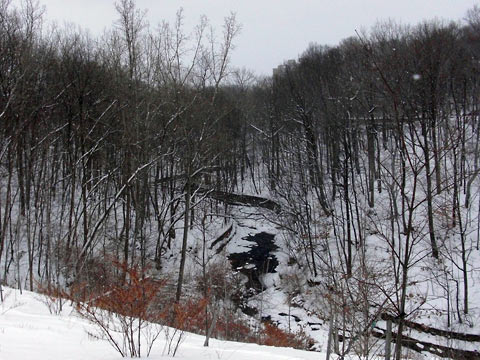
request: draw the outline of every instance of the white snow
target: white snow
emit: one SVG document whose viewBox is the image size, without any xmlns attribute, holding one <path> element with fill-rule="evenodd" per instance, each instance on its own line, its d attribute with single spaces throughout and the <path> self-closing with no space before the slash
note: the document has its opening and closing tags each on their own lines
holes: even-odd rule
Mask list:
<svg viewBox="0 0 480 360">
<path fill-rule="evenodd" d="M 21 292 L 10 288 L 3 288 L 5 300 L 0 306 L 0 359 L 11 360 L 25 360 L 29 359 L 42 360 L 106 360 L 121 359 L 120 355 L 105 341 L 96 339 L 87 334 L 94 332 L 95 328 L 85 320 L 78 317 L 71 306 L 66 303 L 60 315 L 51 314 L 42 295 L 26 291 Z M 174 359 L 188 360 L 217 359 L 240 360 L 246 359 L 279 360 L 324 359 L 326 354 L 296 350 L 289 348 L 280 348 L 235 342 L 223 341 L 212 339 L 208 348 L 203 347 L 204 337 L 199 335 L 187 334 L 186 340 L 181 345 Z M 163 354 L 164 342 L 163 337 L 155 343 L 149 358 L 154 360 L 172 358 Z"/>
</svg>

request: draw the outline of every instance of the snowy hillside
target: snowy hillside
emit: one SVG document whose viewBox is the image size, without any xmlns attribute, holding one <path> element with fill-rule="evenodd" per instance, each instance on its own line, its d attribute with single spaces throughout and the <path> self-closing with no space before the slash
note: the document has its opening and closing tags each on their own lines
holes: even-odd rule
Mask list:
<svg viewBox="0 0 480 360">
<path fill-rule="evenodd" d="M 216 34 L 203 17 L 193 34 L 184 29 L 181 11 L 175 24 L 149 25 L 134 0 L 120 0 L 115 6 L 119 19 L 101 38 L 94 39 L 75 29 L 48 31 L 42 27 L 42 11 L 33 0 L 20 9 L 7 0 L 0 0 L 0 284 L 5 287 L 64 295 L 80 306 L 165 325 L 213 338 L 309 350 L 370 360 L 390 351 L 396 360 L 437 356 L 457 360 L 478 360 L 480 343 L 480 6 L 468 11 L 465 21 L 454 23 L 432 21 L 406 27 L 388 22 L 332 46 L 311 45 L 296 59 L 279 66 L 269 78 L 258 78 L 228 65 L 241 26 L 232 13 Z M 8 290 L 2 305 L 0 358 L 39 357 L 116 358 L 108 344 L 86 335 L 91 326 L 68 311 L 54 317 L 35 295 Z M 180 350 L 178 358 L 288 358 L 290 351 L 213 340 L 212 349 L 202 348 L 202 338 L 191 334 Z M 292 352 L 291 358 L 320 357 L 319 353 Z M 166 356 L 161 341 L 153 349 L 152 357 Z"/>
<path fill-rule="evenodd" d="M 66 306 L 60 315 L 55 315 L 50 313 L 42 295 L 26 291 L 21 294 L 18 290 L 3 288 L 5 300 L 0 306 L 0 359 L 11 360 L 87 360 L 112 360 L 121 358 L 106 341 L 92 338 L 88 333 L 95 333 L 95 328 L 85 320 L 78 317 L 75 312 L 70 306 Z M 204 337 L 193 334 L 187 334 L 186 339 L 181 345 L 175 358 L 185 360 L 220 359 L 240 360 L 249 359 L 281 360 L 320 359 L 325 355 L 319 353 L 302 351 L 286 348 L 277 348 L 243 343 L 211 340 L 209 348 L 203 347 Z M 149 358 L 153 360 L 173 357 L 164 355 L 164 340 L 160 339 L 155 345 Z"/>
</svg>

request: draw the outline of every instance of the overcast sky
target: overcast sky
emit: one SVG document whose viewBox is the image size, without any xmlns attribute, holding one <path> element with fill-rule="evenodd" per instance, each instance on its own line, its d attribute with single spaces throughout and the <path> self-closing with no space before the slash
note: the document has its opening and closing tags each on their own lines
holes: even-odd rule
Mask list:
<svg viewBox="0 0 480 360">
<path fill-rule="evenodd" d="M 190 28 L 197 23 L 202 14 L 206 15 L 212 24 L 220 30 L 223 18 L 233 11 L 242 25 L 242 30 L 236 41 L 236 48 L 232 56 L 232 65 L 239 67 L 245 67 L 254 71 L 258 74 L 270 74 L 272 69 L 285 60 L 296 58 L 313 42 L 320 44 L 335 45 L 341 40 L 355 34 L 355 30 L 368 29 L 378 20 L 394 19 L 404 24 L 415 24 L 423 20 L 436 18 L 450 20 L 462 20 L 467 10 L 480 3 L 480 0 L 137 0 L 137 7 L 148 10 L 147 16 L 150 24 L 155 25 L 162 20 L 173 21 L 177 10 L 183 6 L 186 27 Z M 65 22 L 72 22 L 89 29 L 95 35 L 100 34 L 105 27 L 110 27 L 117 15 L 114 9 L 113 0 L 39 0 L 47 9 L 47 19 L 56 21 L 61 25 Z"/>
</svg>

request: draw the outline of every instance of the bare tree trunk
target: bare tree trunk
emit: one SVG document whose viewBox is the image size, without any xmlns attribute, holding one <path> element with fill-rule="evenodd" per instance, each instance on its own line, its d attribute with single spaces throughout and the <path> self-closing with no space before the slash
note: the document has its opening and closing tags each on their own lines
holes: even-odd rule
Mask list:
<svg viewBox="0 0 480 360">
<path fill-rule="evenodd" d="M 330 315 L 329 327 L 327 344 L 326 355 L 326 360 L 330 360 L 332 344 L 333 334 L 333 322 L 334 316 L 335 315 L 331 314 Z"/>
<path fill-rule="evenodd" d="M 346 223 L 346 230 L 347 234 L 346 245 L 347 250 L 346 263 L 346 275 L 349 279 L 352 275 L 352 247 L 351 212 L 350 208 L 351 206 L 349 196 L 349 152 L 347 142 L 344 135 L 344 148 L 345 154 L 343 174 L 344 180 L 344 194 Z"/>
<path fill-rule="evenodd" d="M 390 360 L 391 356 L 391 350 L 392 330 L 392 320 L 388 319 L 390 320 L 387 320 L 386 334 L 385 347 L 385 360 Z"/>
<path fill-rule="evenodd" d="M 369 116 L 369 124 L 367 127 L 367 142 L 368 164 L 368 188 L 369 194 L 368 199 L 369 207 L 374 208 L 375 188 L 374 182 L 376 177 L 375 166 L 375 121 L 373 113 Z"/>
<path fill-rule="evenodd" d="M 432 184 L 430 162 L 429 140 L 428 137 L 427 127 L 425 123 L 425 119 L 422 119 L 421 123 L 423 139 L 424 141 L 423 147 L 425 159 L 425 169 L 427 185 L 427 213 L 428 219 L 429 233 L 432 251 L 432 256 L 437 260 L 439 256 L 435 235 L 433 216 L 433 210 L 432 201 L 433 197 L 432 190 Z"/>
<path fill-rule="evenodd" d="M 182 292 L 182 288 L 184 277 L 184 273 L 186 258 L 186 253 L 188 236 L 190 224 L 189 223 L 190 206 L 192 189 L 191 188 L 191 179 L 187 178 L 185 198 L 184 221 L 181 254 L 180 264 L 179 271 L 175 301 L 178 303 L 180 300 Z"/>
<path fill-rule="evenodd" d="M 206 334 L 205 342 L 204 343 L 204 347 L 208 347 L 209 345 L 209 340 L 211 336 L 213 331 L 215 328 L 218 317 L 219 310 L 218 312 L 218 310 L 214 308 L 213 317 L 212 321 L 210 325 Z"/>
</svg>

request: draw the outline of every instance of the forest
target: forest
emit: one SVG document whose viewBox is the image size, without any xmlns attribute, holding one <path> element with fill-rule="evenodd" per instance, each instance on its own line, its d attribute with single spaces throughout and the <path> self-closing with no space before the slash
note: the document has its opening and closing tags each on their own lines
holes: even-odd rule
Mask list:
<svg viewBox="0 0 480 360">
<path fill-rule="evenodd" d="M 97 39 L 80 29 L 48 28 L 43 21 L 43 9 L 28 1 L 23 8 L 16 8 L 7 0 L 0 0 L 0 284 L 33 291 L 81 291 L 96 295 L 128 282 L 133 270 L 142 278 L 162 279 L 161 303 L 189 304 L 195 299 L 203 299 L 205 316 L 196 331 L 236 340 L 258 340 L 261 322 L 276 326 L 302 343 L 311 334 L 268 319 L 249 299 L 268 294 L 265 270 L 250 281 L 254 295 L 248 295 L 243 275 L 231 267 L 228 246 L 238 240 L 241 226 L 267 224 L 274 232 L 278 263 L 275 286 L 285 296 L 289 312 L 300 308 L 323 323 L 326 329 L 333 328 L 334 351 L 341 356 L 352 352 L 367 360 L 380 351 L 379 339 L 388 335 L 380 325 L 393 320 L 393 352 L 398 360 L 408 349 L 456 359 L 478 359 L 480 316 L 479 268 L 480 252 L 480 7 L 471 8 L 463 22 L 427 21 L 412 26 L 383 21 L 367 32 L 360 32 L 334 46 L 310 45 L 299 58 L 281 64 L 267 77 L 258 77 L 248 70 L 232 68 L 229 60 L 241 27 L 234 14 L 227 15 L 222 29 L 213 29 L 205 16 L 192 31 L 186 31 L 181 9 L 174 23 L 147 24 L 144 11 L 136 7 L 134 0 L 121 0 L 115 4 L 119 20 Z M 444 334 L 445 342 L 427 343 L 413 331 Z M 473 348 L 461 341 L 476 342 Z"/>
</svg>

